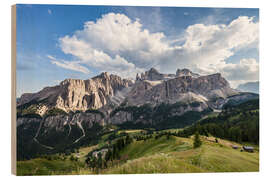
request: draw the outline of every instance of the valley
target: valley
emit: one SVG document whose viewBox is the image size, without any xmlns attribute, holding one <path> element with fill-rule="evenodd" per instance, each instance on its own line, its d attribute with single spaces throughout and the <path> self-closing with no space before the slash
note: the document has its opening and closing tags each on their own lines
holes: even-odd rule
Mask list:
<svg viewBox="0 0 270 180">
<path fill-rule="evenodd" d="M 247 172 L 259 170 L 259 95 L 254 93 L 242 92 L 233 89 L 225 78 L 220 73 L 202 76 L 187 69 L 177 69 L 176 74 L 162 74 L 152 67 L 150 70 L 136 76 L 136 80 L 128 80 L 105 72 L 88 80 L 68 79 L 53 87 L 47 87 L 36 93 L 22 95 L 17 102 L 17 175 L 89 174 L 169 173 L 192 172 Z M 244 151 L 246 146 L 251 146 L 253 153 Z M 198 147 L 194 145 L 195 141 L 200 141 Z"/>
</svg>

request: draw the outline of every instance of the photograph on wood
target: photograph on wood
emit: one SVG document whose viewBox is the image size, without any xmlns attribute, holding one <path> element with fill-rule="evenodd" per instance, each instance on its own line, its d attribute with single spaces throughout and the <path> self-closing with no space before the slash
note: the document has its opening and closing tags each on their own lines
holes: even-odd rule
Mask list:
<svg viewBox="0 0 270 180">
<path fill-rule="evenodd" d="M 13 28 L 14 100 L 13 136 L 14 164 L 15 174 L 20 176 L 31 175 L 129 174 L 174 173 L 235 172 L 259 172 L 259 8 L 166 7 L 132 6 L 55 5 L 17 4 L 12 7 Z"/>
</svg>

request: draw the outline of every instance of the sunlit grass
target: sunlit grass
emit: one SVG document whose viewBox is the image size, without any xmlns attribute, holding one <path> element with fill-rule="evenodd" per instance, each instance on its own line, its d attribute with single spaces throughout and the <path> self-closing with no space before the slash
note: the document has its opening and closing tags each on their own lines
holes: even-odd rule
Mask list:
<svg viewBox="0 0 270 180">
<path fill-rule="evenodd" d="M 168 139 L 167 136 L 163 136 L 157 139 L 151 138 L 146 140 L 134 141 L 119 153 L 123 156 L 126 155 L 129 160 L 112 165 L 107 169 L 100 170 L 99 173 L 104 174 L 124 174 L 147 173 L 175 173 L 210 172 L 246 172 L 259 171 L 259 153 L 257 150 L 253 153 L 244 152 L 240 152 L 240 149 L 232 149 L 231 145 L 233 144 L 241 147 L 242 145 L 234 142 L 218 139 L 219 143 L 215 143 L 214 137 L 201 137 L 202 143 L 202 147 L 195 149 L 192 148 L 193 138 L 183 138 L 171 136 Z M 73 153 L 73 155 L 79 155 L 79 161 L 70 161 L 68 157 L 66 160 L 50 160 L 39 158 L 26 161 L 20 161 L 17 163 L 18 175 L 46 175 L 69 174 L 95 174 L 84 163 L 85 155 L 98 146 L 93 146 L 91 147 L 83 147 L 79 149 L 79 153 Z"/>
</svg>

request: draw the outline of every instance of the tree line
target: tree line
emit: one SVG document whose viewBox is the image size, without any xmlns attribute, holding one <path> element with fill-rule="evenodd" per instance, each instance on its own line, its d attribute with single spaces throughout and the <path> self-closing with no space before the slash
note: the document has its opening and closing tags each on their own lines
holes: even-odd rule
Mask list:
<svg viewBox="0 0 270 180">
<path fill-rule="evenodd" d="M 258 101 L 253 100 L 242 104 L 235 106 L 226 107 L 218 116 L 214 117 L 210 117 L 200 121 L 195 124 L 174 134 L 183 137 L 188 137 L 193 134 L 197 131 L 202 135 L 209 136 L 210 134 L 216 137 L 226 139 L 240 143 L 245 142 L 250 142 L 255 144 L 259 144 L 259 116 Z"/>
<path fill-rule="evenodd" d="M 127 134 L 124 138 L 121 138 L 117 139 L 115 143 L 108 147 L 108 151 L 105 153 L 100 152 L 97 154 L 97 158 L 93 153 L 98 150 L 96 150 L 89 153 L 88 156 L 85 161 L 88 167 L 92 169 L 92 171 L 98 172 L 102 169 L 104 169 L 108 167 L 110 165 L 112 165 L 121 161 L 127 160 L 128 157 L 124 156 L 121 156 L 121 149 L 122 151 L 125 147 L 133 142 L 133 138 Z"/>
</svg>

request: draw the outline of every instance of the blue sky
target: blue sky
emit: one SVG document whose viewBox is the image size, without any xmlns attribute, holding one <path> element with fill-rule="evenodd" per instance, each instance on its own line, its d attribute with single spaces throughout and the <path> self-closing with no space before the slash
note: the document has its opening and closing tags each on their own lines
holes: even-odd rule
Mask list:
<svg viewBox="0 0 270 180">
<path fill-rule="evenodd" d="M 163 72 L 174 73 L 177 68 L 189 68 L 194 71 L 203 74 L 208 74 L 220 72 L 229 80 L 233 87 L 241 83 L 258 80 L 259 60 L 258 44 L 259 40 L 258 30 L 259 18 L 259 9 L 207 8 L 163 7 L 88 6 L 39 5 L 17 5 L 17 97 L 23 93 L 36 92 L 47 86 L 55 85 L 67 78 L 87 79 L 105 71 L 129 78 L 134 77 L 134 74 L 142 72 L 153 66 Z"/>
</svg>

